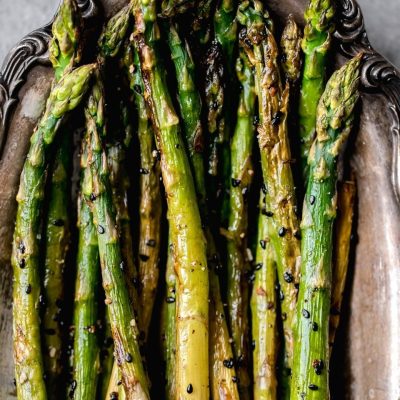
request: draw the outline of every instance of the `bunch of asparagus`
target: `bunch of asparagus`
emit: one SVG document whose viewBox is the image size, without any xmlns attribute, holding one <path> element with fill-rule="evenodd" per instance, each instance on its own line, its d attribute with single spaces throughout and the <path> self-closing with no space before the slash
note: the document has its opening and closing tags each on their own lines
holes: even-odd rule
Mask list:
<svg viewBox="0 0 400 400">
<path fill-rule="evenodd" d="M 133 0 L 106 23 L 94 46 L 84 37 L 85 27 L 75 0 L 63 0 L 54 24 L 49 56 L 54 68 L 54 81 L 44 112 L 32 136 L 30 148 L 21 176 L 12 260 L 14 272 L 14 354 L 18 400 L 68 397 L 76 399 L 278 399 L 329 399 L 329 360 L 337 329 L 348 267 L 355 198 L 355 182 L 345 165 L 339 179 L 338 163 L 352 129 L 357 100 L 361 54 L 340 68 L 325 82 L 335 12 L 330 0 L 310 0 L 305 16 L 305 34 L 290 15 L 278 40 L 276 25 L 265 4 L 258 0 L 191 0 Z M 77 196 L 74 189 L 75 176 L 79 175 Z M 300 153 L 298 163 L 291 154 Z M 298 197 L 305 197 L 301 209 Z"/>
</svg>

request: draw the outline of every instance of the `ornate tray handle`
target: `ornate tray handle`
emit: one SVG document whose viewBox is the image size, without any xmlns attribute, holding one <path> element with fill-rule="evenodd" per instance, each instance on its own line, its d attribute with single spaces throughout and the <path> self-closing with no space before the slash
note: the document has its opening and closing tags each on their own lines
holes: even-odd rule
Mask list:
<svg viewBox="0 0 400 400">
<path fill-rule="evenodd" d="M 45 65 L 49 63 L 48 56 L 48 44 L 51 37 L 51 32 L 52 20 L 50 23 L 41 28 L 34 31 L 21 40 L 11 51 L 5 60 L 0 72 L 0 160 L 1 160 L 7 137 L 8 124 L 13 110 L 18 98 L 19 91 L 25 82 L 28 72 L 36 65 Z M 97 15 L 98 9 L 93 0 L 78 0 L 78 4 L 81 9 L 85 19 L 90 19 Z"/>
</svg>

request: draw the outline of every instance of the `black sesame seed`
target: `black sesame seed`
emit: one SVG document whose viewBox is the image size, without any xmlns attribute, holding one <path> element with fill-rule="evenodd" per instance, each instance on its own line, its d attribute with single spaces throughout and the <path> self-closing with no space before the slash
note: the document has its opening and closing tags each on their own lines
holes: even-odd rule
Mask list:
<svg viewBox="0 0 400 400">
<path fill-rule="evenodd" d="M 43 306 L 46 304 L 45 301 L 43 294 L 40 294 L 39 297 L 39 303 L 42 307 Z"/>
<path fill-rule="evenodd" d="M 300 230 L 295 230 L 293 234 L 294 237 L 299 240 L 301 239 L 301 234 Z"/>
<path fill-rule="evenodd" d="M 53 221 L 53 225 L 57 227 L 61 227 L 64 226 L 64 220 L 60 219 L 55 220 Z"/>
<path fill-rule="evenodd" d="M 180 148 L 180 144 L 178 142 L 176 145 L 175 143 L 175 148 L 178 149 Z"/>
<path fill-rule="evenodd" d="M 119 380 L 117 383 L 118 386 L 122 385 L 122 380 Z"/>
<path fill-rule="evenodd" d="M 193 388 L 192 384 L 190 384 L 188 385 L 186 390 L 188 394 L 194 393 L 193 392 Z"/>
<path fill-rule="evenodd" d="M 23 242 L 20 242 L 19 246 L 18 248 L 21 254 L 24 254 L 26 250 L 25 246 Z"/>
<path fill-rule="evenodd" d="M 250 284 L 254 282 L 255 280 L 255 274 L 254 272 L 250 272 L 249 274 L 248 272 L 248 278 L 247 276 L 248 281 Z"/>
<path fill-rule="evenodd" d="M 30 294 L 32 291 L 32 286 L 29 284 L 28 284 L 25 290 L 26 295 L 27 294 Z"/>
<path fill-rule="evenodd" d="M 304 309 L 302 310 L 302 314 L 305 318 L 309 319 L 307 318 L 310 318 L 310 312 L 308 310 Z"/>
<path fill-rule="evenodd" d="M 71 383 L 71 390 L 74 391 L 76 389 L 77 385 L 77 381 L 75 380 L 74 379 Z"/>
<path fill-rule="evenodd" d="M 146 245 L 150 247 L 155 247 L 156 245 L 156 241 L 153 239 L 148 240 L 146 241 Z"/>
<path fill-rule="evenodd" d="M 140 254 L 139 253 L 139 257 L 141 261 L 145 262 L 149 260 L 149 256 L 148 255 Z"/>
<path fill-rule="evenodd" d="M 265 194 L 267 194 L 268 190 L 267 191 L 267 187 L 265 183 L 263 183 L 261 189 L 262 187 L 262 192 Z"/>
<path fill-rule="evenodd" d="M 288 283 L 292 283 L 293 281 L 293 276 L 290 272 L 286 271 L 285 271 L 283 275 L 284 280 Z"/>
<path fill-rule="evenodd" d="M 90 194 L 90 199 L 91 201 L 95 201 L 96 199 L 96 195 L 93 193 Z"/>
<path fill-rule="evenodd" d="M 281 123 L 281 119 L 283 115 L 279 110 L 277 113 L 276 112 L 272 118 L 272 125 L 275 126 L 279 125 Z"/>
<path fill-rule="evenodd" d="M 97 229 L 99 234 L 104 234 L 105 232 L 105 228 L 102 226 L 100 225 L 99 224 Z"/>
<path fill-rule="evenodd" d="M 308 388 L 313 391 L 317 391 L 318 390 L 318 386 L 314 384 L 310 384 L 309 383 Z"/>
<path fill-rule="evenodd" d="M 320 376 L 324 367 L 324 363 L 323 360 L 321 360 L 315 359 L 314 361 L 313 359 L 312 365 L 316 374 Z"/>
<path fill-rule="evenodd" d="M 234 367 L 234 362 L 233 358 L 231 358 L 223 361 L 223 365 L 227 368 L 230 369 Z"/>
<path fill-rule="evenodd" d="M 261 249 L 266 249 L 266 241 L 264 240 L 260 240 L 260 246 L 263 248 Z"/>
<path fill-rule="evenodd" d="M 166 302 L 169 304 L 173 303 L 175 302 L 175 298 L 171 296 L 170 296 L 166 298 Z"/>
<path fill-rule="evenodd" d="M 131 363 L 133 360 L 133 358 L 131 354 L 130 353 L 126 353 L 125 356 L 125 358 L 126 362 Z"/>
<path fill-rule="evenodd" d="M 254 270 L 257 271 L 261 269 L 262 269 L 263 265 L 262 263 L 259 263 L 255 265 Z"/>
<path fill-rule="evenodd" d="M 283 291 L 281 290 L 279 290 L 279 297 L 280 301 L 283 301 L 285 297 Z"/>
<path fill-rule="evenodd" d="M 111 392 L 110 395 L 110 400 L 118 400 L 118 393 L 116 392 Z"/>
<path fill-rule="evenodd" d="M 235 383 L 239 382 L 238 381 L 238 378 L 235 376 L 232 377 L 232 382 Z"/>
<path fill-rule="evenodd" d="M 252 350 L 254 351 L 256 347 L 256 343 L 255 340 L 253 340 L 251 346 Z"/>
<path fill-rule="evenodd" d="M 278 232 L 278 234 L 280 237 L 284 237 L 286 233 L 286 229 L 283 227 L 281 227 Z"/>
<path fill-rule="evenodd" d="M 311 205 L 314 205 L 316 199 L 314 195 L 310 195 L 310 196 L 309 200 Z"/>
<path fill-rule="evenodd" d="M 19 259 L 19 266 L 21 269 L 25 268 L 26 264 L 26 260 L 25 259 L 21 259 L 20 261 Z"/>
<path fill-rule="evenodd" d="M 241 180 L 233 178 L 231 179 L 231 183 L 233 187 L 237 187 L 241 184 Z"/>
<path fill-rule="evenodd" d="M 245 198 L 247 195 L 249 190 L 248 187 L 246 187 L 242 189 L 242 194 Z"/>
<path fill-rule="evenodd" d="M 314 332 L 318 331 L 318 324 L 315 322 L 313 322 L 312 325 L 312 329 Z"/>
<path fill-rule="evenodd" d="M 272 211 L 263 210 L 262 213 L 264 215 L 268 217 L 273 217 L 273 215 L 274 215 Z"/>
<path fill-rule="evenodd" d="M 140 85 L 136 84 L 134 86 L 134 91 L 138 94 L 142 94 L 142 89 Z"/>
<path fill-rule="evenodd" d="M 139 170 L 140 174 L 145 175 L 149 174 L 149 170 L 144 168 L 140 168 Z"/>
</svg>

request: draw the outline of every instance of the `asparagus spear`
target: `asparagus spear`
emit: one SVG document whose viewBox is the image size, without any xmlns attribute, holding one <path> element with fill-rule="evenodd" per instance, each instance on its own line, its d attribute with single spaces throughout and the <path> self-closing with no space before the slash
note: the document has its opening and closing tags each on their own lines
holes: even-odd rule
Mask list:
<svg viewBox="0 0 400 400">
<path fill-rule="evenodd" d="M 229 226 L 227 234 L 227 271 L 228 275 L 227 284 L 229 318 L 239 381 L 239 390 L 241 397 L 248 398 L 251 384 L 249 375 L 250 363 L 248 307 L 249 292 L 248 279 L 250 267 L 246 257 L 247 243 L 246 233 L 248 224 L 247 215 L 247 196 L 251 185 L 253 172 L 252 159 L 252 149 L 255 136 L 254 123 L 254 114 L 256 97 L 252 70 L 245 54 L 241 51 L 237 63 L 237 75 L 242 88 L 239 101 L 237 122 L 231 145 L 231 176 L 232 186 L 230 192 L 230 207 Z"/>
<path fill-rule="evenodd" d="M 293 322 L 295 314 L 297 295 L 297 285 L 299 281 L 299 265 L 300 256 L 299 225 L 296 213 L 295 191 L 290 163 L 291 157 L 287 125 L 289 86 L 282 92 L 278 64 L 278 52 L 276 43 L 272 34 L 267 27 L 271 26 L 268 15 L 264 15 L 263 5 L 258 0 L 250 3 L 244 3 L 240 10 L 239 17 L 243 24 L 247 26 L 247 31 L 241 31 L 242 42 L 255 69 L 255 79 L 258 98 L 260 123 L 258 129 L 258 135 L 264 184 L 263 188 L 266 194 L 266 214 L 272 221 L 270 237 L 276 256 L 278 279 L 282 293 L 281 298 L 281 306 L 284 334 L 284 367 L 282 373 L 282 389 L 284 399 L 289 395 L 290 376 L 293 354 Z M 261 241 L 260 246 L 265 244 Z"/>
<path fill-rule="evenodd" d="M 310 152 L 309 159 L 310 175 L 303 207 L 301 280 L 297 310 L 297 326 L 291 394 L 291 399 L 329 399 L 329 384 L 328 380 L 329 364 L 329 315 L 331 303 L 332 273 L 331 265 L 332 257 L 332 228 L 336 213 L 337 194 L 336 190 L 337 168 L 337 159 L 345 144 L 351 130 L 354 117 L 353 110 L 359 96 L 358 87 L 361 56 L 357 56 L 334 74 L 329 81 L 319 104 L 317 114 L 317 136 Z"/>
<path fill-rule="evenodd" d="M 97 230 L 103 285 L 106 295 L 106 303 L 109 316 L 112 334 L 114 341 L 115 357 L 119 367 L 127 399 L 149 399 L 149 394 L 147 383 L 147 378 L 143 366 L 138 342 L 139 336 L 138 330 L 121 266 L 123 262 L 121 254 L 120 242 L 116 225 L 116 217 L 113 203 L 107 159 L 102 147 L 105 134 L 104 119 L 104 97 L 102 84 L 99 76 L 98 76 L 85 111 L 88 136 L 90 138 L 88 163 L 90 164 L 91 178 L 91 183 L 85 186 L 85 198 L 92 210 L 94 223 Z"/>
<path fill-rule="evenodd" d="M 69 186 L 68 179 L 72 162 L 71 151 L 71 137 L 66 127 L 62 127 L 64 135 L 51 168 L 49 201 L 47 213 L 44 217 L 45 221 L 44 278 L 44 288 L 45 308 L 43 316 L 44 348 L 44 361 L 49 397 L 53 397 L 56 392 L 59 378 L 62 372 L 62 352 L 61 307 L 64 295 L 63 272 L 70 239 L 69 224 Z M 79 63 L 81 48 L 80 44 L 81 16 L 74 0 L 64 0 L 61 5 L 52 27 L 53 36 L 49 46 L 50 52 L 50 57 L 55 73 L 55 82 L 59 81 L 63 75 Z"/>
<path fill-rule="evenodd" d="M 159 257 L 161 240 L 160 229 L 162 206 L 160 188 L 160 164 L 154 154 L 155 148 L 153 128 L 150 121 L 143 96 L 144 90 L 139 64 L 140 64 L 137 52 L 133 52 L 132 46 L 128 45 L 125 50 L 124 60 L 138 115 L 138 125 L 137 132 L 139 140 L 140 152 L 140 201 L 139 208 L 140 212 L 138 253 L 139 257 L 140 305 L 142 326 L 141 327 L 147 337 L 155 300 L 159 276 Z"/>
<path fill-rule="evenodd" d="M 207 241 L 207 255 L 209 271 L 210 291 L 210 300 L 209 323 L 210 371 L 214 372 L 210 375 L 211 385 L 211 395 L 213 399 L 224 398 L 238 399 L 237 378 L 233 362 L 233 356 L 220 291 L 219 281 L 215 270 L 219 261 L 213 236 L 208 224 L 208 213 L 203 150 L 203 134 L 201 122 L 201 99 L 195 84 L 195 68 L 188 43 L 183 44 L 175 27 L 170 24 L 168 34 L 168 41 L 171 51 L 178 83 L 178 95 L 182 118 L 187 150 L 188 152 L 198 198 L 198 202 Z M 166 278 L 172 279 L 173 270 L 170 270 L 170 276 Z M 174 372 L 167 370 L 167 376 Z M 174 328 L 174 321 L 170 325 Z"/>
<path fill-rule="evenodd" d="M 356 186 L 354 181 L 345 181 L 338 186 L 338 215 L 335 227 L 334 234 L 335 241 L 333 251 L 334 251 L 332 271 L 332 293 L 330 323 L 329 338 L 330 350 L 332 351 L 336 333 L 339 325 L 341 308 L 346 281 L 348 267 L 354 210 L 356 191 Z"/>
<path fill-rule="evenodd" d="M 279 347 L 278 327 L 277 323 L 278 299 L 276 288 L 277 280 L 276 258 L 270 239 L 271 222 L 269 218 L 265 216 L 265 195 L 261 194 L 260 201 L 260 208 L 261 212 L 259 216 L 258 227 L 258 240 L 263 242 L 266 246 L 257 246 L 255 264 L 255 277 L 251 299 L 252 327 L 253 349 L 253 370 L 254 378 L 253 393 L 254 399 L 277 400 L 277 363 Z"/>
<path fill-rule="evenodd" d="M 310 0 L 305 15 L 306 24 L 302 46 L 305 56 L 304 67 L 302 77 L 299 107 L 300 137 L 302 142 L 301 147 L 301 157 L 303 174 L 306 181 L 308 176 L 308 165 L 307 160 L 310 149 L 315 137 L 316 118 L 316 113 L 319 100 L 324 90 L 327 55 L 331 45 L 331 33 L 334 28 L 333 20 L 335 15 L 333 2 L 330 0 Z"/>
<path fill-rule="evenodd" d="M 96 399 L 97 385 L 100 368 L 100 351 L 97 333 L 97 323 L 99 315 L 98 297 L 100 288 L 100 268 L 97 236 L 90 209 L 81 194 L 79 198 L 79 208 L 78 223 L 79 237 L 77 263 L 77 270 L 74 305 L 74 321 L 75 333 L 74 338 L 73 379 L 70 391 L 70 397 L 81 399 Z M 81 171 L 82 169 L 81 191 L 85 192 L 85 185 L 90 185 L 90 167 L 87 162 L 88 156 L 88 138 L 84 137 L 82 144 Z"/>
<path fill-rule="evenodd" d="M 162 5 L 162 15 L 165 17 L 173 17 L 177 15 L 186 13 L 189 10 L 194 7 L 194 6 L 196 2 L 195 0 L 163 0 Z"/>
<path fill-rule="evenodd" d="M 173 253 L 174 265 L 179 284 L 176 288 L 176 396 L 183 399 L 193 394 L 196 398 L 208 398 L 208 386 L 209 378 L 208 355 L 208 276 L 205 240 L 201 226 L 200 213 L 197 204 L 196 193 L 188 159 L 185 150 L 179 127 L 179 120 L 173 107 L 166 84 L 164 71 L 158 52 L 159 28 L 156 21 L 156 1 L 138 1 L 135 8 L 136 30 L 134 34 L 134 42 L 140 57 L 146 100 L 152 116 L 156 134 L 157 146 L 161 154 L 161 166 L 164 185 L 167 196 L 168 214 L 170 225 L 170 239 Z"/>
<path fill-rule="evenodd" d="M 39 276 L 39 246 L 41 209 L 43 204 L 45 181 L 45 171 L 50 157 L 51 145 L 55 139 L 64 115 L 71 111 L 79 105 L 88 88 L 94 65 L 87 65 L 68 73 L 53 89 L 47 102 L 45 111 L 31 139 L 31 146 L 22 172 L 19 191 L 17 196 L 18 208 L 14 236 L 12 262 L 14 273 L 13 313 L 14 357 L 15 364 L 17 392 L 19 400 L 34 398 L 39 400 L 46 399 L 46 390 L 43 377 L 44 373 L 40 339 L 39 312 L 40 281 Z"/>
</svg>

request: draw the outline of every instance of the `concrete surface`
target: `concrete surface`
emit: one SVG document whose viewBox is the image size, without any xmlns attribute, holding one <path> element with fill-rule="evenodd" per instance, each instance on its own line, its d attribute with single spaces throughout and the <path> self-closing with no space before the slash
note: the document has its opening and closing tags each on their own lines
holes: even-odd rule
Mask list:
<svg viewBox="0 0 400 400">
<path fill-rule="evenodd" d="M 0 64 L 11 47 L 25 34 L 47 22 L 54 13 L 60 0 L 0 0 Z M 358 0 L 363 9 L 370 40 L 375 47 L 378 50 L 399 67 L 400 67 L 400 25 L 397 18 L 400 14 L 400 0 Z"/>
</svg>

